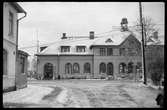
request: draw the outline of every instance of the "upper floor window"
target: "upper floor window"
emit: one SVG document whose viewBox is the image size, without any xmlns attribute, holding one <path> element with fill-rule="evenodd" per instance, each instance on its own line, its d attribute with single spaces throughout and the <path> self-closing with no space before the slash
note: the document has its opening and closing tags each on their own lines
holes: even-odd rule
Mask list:
<svg viewBox="0 0 167 110">
<path fill-rule="evenodd" d="M 85 46 L 77 46 L 76 51 L 79 52 L 85 52 Z"/>
<path fill-rule="evenodd" d="M 120 48 L 120 55 L 123 56 L 125 55 L 125 48 Z"/>
<path fill-rule="evenodd" d="M 100 56 L 105 56 L 106 55 L 106 51 L 105 48 L 100 48 Z"/>
<path fill-rule="evenodd" d="M 12 12 L 9 12 L 9 35 L 13 35 L 13 26 L 14 22 L 13 24 L 14 17 Z"/>
<path fill-rule="evenodd" d="M 107 48 L 107 56 L 112 56 L 113 54 L 113 49 L 111 48 Z"/>
<path fill-rule="evenodd" d="M 61 52 L 70 52 L 70 46 L 61 46 Z"/>
</svg>

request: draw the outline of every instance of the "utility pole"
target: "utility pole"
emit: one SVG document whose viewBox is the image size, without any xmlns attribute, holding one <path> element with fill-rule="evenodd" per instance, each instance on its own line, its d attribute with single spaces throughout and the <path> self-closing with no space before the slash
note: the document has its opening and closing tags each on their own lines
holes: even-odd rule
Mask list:
<svg viewBox="0 0 167 110">
<path fill-rule="evenodd" d="M 144 38 L 143 25 L 143 21 L 142 17 L 143 19 L 142 14 L 142 9 L 141 2 L 139 2 L 139 7 L 140 13 L 139 11 L 140 15 L 140 23 L 142 30 L 142 58 L 143 66 L 142 64 L 143 68 L 144 80 L 144 84 L 147 85 L 147 80 L 146 73 L 145 69 L 146 71 L 145 66 L 145 47 Z"/>
<path fill-rule="evenodd" d="M 38 29 L 36 30 L 37 40 L 37 55 L 39 52 L 39 46 L 38 33 Z M 36 55 L 36 71 L 38 75 L 38 59 Z"/>
<path fill-rule="evenodd" d="M 36 30 L 37 38 L 37 55 L 39 52 L 39 45 L 38 34 L 38 30 Z"/>
</svg>

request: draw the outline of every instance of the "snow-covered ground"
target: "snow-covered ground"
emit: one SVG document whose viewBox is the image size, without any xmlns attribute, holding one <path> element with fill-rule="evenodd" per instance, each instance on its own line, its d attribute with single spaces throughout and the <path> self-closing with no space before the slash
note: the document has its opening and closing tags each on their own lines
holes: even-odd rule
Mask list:
<svg viewBox="0 0 167 110">
<path fill-rule="evenodd" d="M 43 86 L 28 85 L 28 87 L 26 88 L 20 89 L 16 91 L 8 92 L 3 94 L 3 102 L 7 102 L 22 103 L 39 103 L 41 101 L 42 97 L 50 93 L 53 89 L 54 88 L 42 87 Z"/>
<path fill-rule="evenodd" d="M 155 99 L 158 93 L 158 89 L 152 89 L 148 86 L 147 86 L 140 82 L 128 81 L 123 81 L 101 80 L 77 80 L 73 79 L 75 80 L 67 80 L 49 81 L 45 81 L 39 80 L 28 81 L 28 88 L 27 88 L 13 92 L 11 92 L 3 94 L 3 102 L 11 102 L 24 103 L 22 102 L 29 103 L 34 103 L 43 104 L 43 106 L 56 107 L 107 107 L 111 108 L 116 107 L 131 107 L 136 108 L 141 107 L 139 108 L 148 107 L 155 108 L 157 107 Z M 61 93 L 56 97 L 54 97 L 55 99 L 51 101 L 49 100 L 45 101 L 41 101 L 44 96 L 48 94 L 50 94 L 54 87 L 60 87 L 63 89 Z"/>
</svg>

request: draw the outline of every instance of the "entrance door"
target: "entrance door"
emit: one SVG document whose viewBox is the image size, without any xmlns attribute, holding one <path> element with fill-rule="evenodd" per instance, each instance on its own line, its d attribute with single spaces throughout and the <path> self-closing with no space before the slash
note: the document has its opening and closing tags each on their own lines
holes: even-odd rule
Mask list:
<svg viewBox="0 0 167 110">
<path fill-rule="evenodd" d="M 49 63 L 46 63 L 44 66 L 44 79 L 52 79 L 53 77 L 53 64 Z"/>
</svg>

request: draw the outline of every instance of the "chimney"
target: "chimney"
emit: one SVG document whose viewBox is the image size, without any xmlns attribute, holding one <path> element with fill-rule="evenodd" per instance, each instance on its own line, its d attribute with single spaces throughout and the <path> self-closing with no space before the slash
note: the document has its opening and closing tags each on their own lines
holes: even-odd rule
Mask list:
<svg viewBox="0 0 167 110">
<path fill-rule="evenodd" d="M 121 25 L 121 31 L 128 31 L 128 23 L 127 18 L 122 18 Z"/>
<path fill-rule="evenodd" d="M 67 33 L 63 33 L 63 35 L 61 39 L 67 39 L 66 34 Z"/>
<path fill-rule="evenodd" d="M 90 37 L 90 39 L 94 39 L 94 31 L 90 31 L 89 33 Z"/>
</svg>

